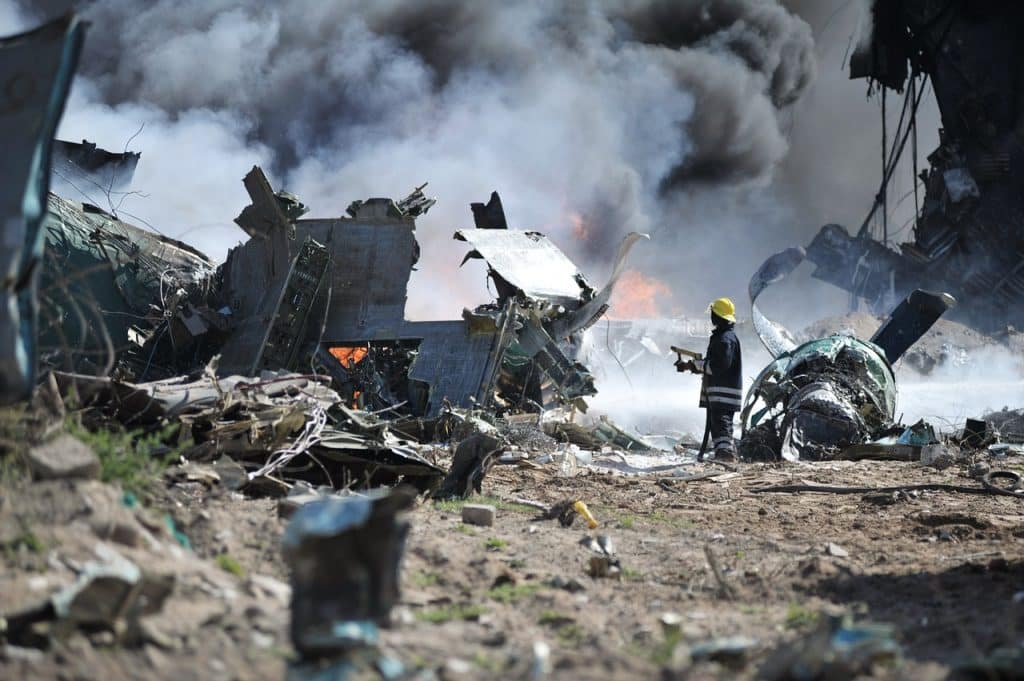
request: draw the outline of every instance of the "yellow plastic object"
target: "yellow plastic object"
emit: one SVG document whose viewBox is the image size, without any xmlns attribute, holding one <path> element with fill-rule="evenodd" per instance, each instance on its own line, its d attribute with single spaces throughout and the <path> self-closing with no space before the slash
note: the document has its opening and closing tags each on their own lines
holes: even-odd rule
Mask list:
<svg viewBox="0 0 1024 681">
<path fill-rule="evenodd" d="M 731 322 L 736 322 L 735 311 L 735 306 L 731 299 L 723 297 L 715 300 L 711 305 L 710 308 L 716 315 Z"/>
<path fill-rule="evenodd" d="M 577 500 L 573 505 L 573 509 L 581 516 L 585 519 L 588 525 L 589 529 L 594 529 L 598 527 L 599 523 L 594 517 L 589 509 L 582 500 Z"/>
</svg>

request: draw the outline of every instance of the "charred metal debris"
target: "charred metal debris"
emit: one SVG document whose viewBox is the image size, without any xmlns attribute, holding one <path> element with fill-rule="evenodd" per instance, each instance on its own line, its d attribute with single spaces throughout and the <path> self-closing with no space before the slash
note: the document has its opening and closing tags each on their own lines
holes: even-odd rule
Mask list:
<svg viewBox="0 0 1024 681">
<path fill-rule="evenodd" d="M 882 101 L 884 158 L 881 186 L 864 222 L 854 234 L 838 224 L 825 225 L 807 248 L 807 258 L 817 266 L 812 276 L 849 291 L 854 299 L 864 300 L 872 311 L 880 315 L 916 288 L 948 291 L 962 303 L 951 315 L 987 334 L 1024 325 L 1024 218 L 1020 167 L 1024 154 L 1020 133 L 1024 120 L 1020 105 L 1023 85 L 1018 73 L 1019 36 L 1024 27 L 1024 8 L 1018 3 L 965 3 L 930 0 L 875 0 L 865 5 L 872 16 L 861 23 L 870 34 L 861 37 L 850 59 L 850 77 L 867 79 Z M 912 157 L 915 210 L 909 239 L 896 243 L 904 227 L 888 224 L 888 211 L 898 200 L 887 193 L 901 156 L 909 149 Z M 927 156 L 928 168 L 917 169 L 917 110 L 929 80 L 941 115 L 938 147 Z M 902 93 L 901 111 L 896 132 L 885 129 L 886 94 Z"/>
<path fill-rule="evenodd" d="M 585 397 L 596 394 L 593 377 L 577 359 L 582 332 L 602 317 L 630 247 L 644 235 L 630 234 L 623 241 L 612 276 L 604 287 L 596 290 L 572 262 L 542 233 L 509 229 L 497 192 L 484 204 L 471 205 L 476 227 L 458 230 L 453 237 L 471 248 L 464 259 L 483 258 L 498 296 L 450 321 L 411 322 L 405 319 L 406 288 L 419 255 L 415 219 L 436 203 L 418 187 L 404 199 L 373 198 L 352 202 L 342 218 L 304 219 L 308 209 L 294 195 L 273 189 L 261 169 L 255 166 L 243 180 L 252 202 L 235 219 L 250 239 L 230 251 L 222 266 L 186 244 L 130 225 L 103 208 L 50 195 L 42 224 L 45 247 L 41 283 L 40 365 L 56 372 L 61 389 L 129 427 L 150 427 L 174 419 L 196 444 L 191 454 L 202 459 L 227 454 L 245 464 L 250 483 L 296 476 L 335 486 L 375 486 L 406 481 L 423 491 L 438 487 L 444 472 L 418 454 L 418 444 L 443 439 L 459 414 L 474 414 L 468 435 L 479 432 L 481 423 L 513 415 L 563 409 L 568 413 L 586 410 Z M 449 494 L 465 492 L 466 481 L 450 480 L 443 487 Z"/>
<path fill-rule="evenodd" d="M 868 443 L 887 444 L 931 444 L 935 435 L 923 440 L 912 430 L 895 425 L 896 385 L 892 365 L 957 301 L 948 294 L 915 290 L 891 312 L 869 341 L 849 335 L 834 335 L 797 344 L 786 329 L 766 317 L 757 306 L 757 298 L 768 286 L 783 279 L 805 259 L 803 249 L 789 249 L 770 257 L 753 276 L 749 284 L 754 329 L 774 359 L 757 377 L 748 391 L 741 414 L 742 437 L 739 449 L 742 457 L 755 460 L 836 458 L 851 454 L 851 448 Z"/>
<path fill-rule="evenodd" d="M 99 374 L 112 361 L 110 376 L 129 383 L 163 379 L 201 371 L 215 354 L 220 356 L 219 375 L 258 376 L 259 372 L 283 370 L 326 377 L 346 407 L 436 419 L 446 407 L 491 409 L 497 416 L 567 406 L 585 410 L 583 398 L 596 393 L 591 375 L 576 359 L 581 333 L 604 314 L 617 275 L 598 291 L 551 241 L 539 232 L 508 229 L 496 192 L 485 208 L 473 205 L 478 227 L 458 230 L 454 237 L 472 247 L 466 257 L 485 259 L 498 299 L 463 312 L 461 320 L 412 322 L 404 318 L 408 278 L 419 257 L 414 221 L 435 203 L 418 188 L 400 202 L 378 197 L 351 203 L 344 218 L 302 219 L 307 207 L 287 192 L 274 192 L 262 171 L 255 167 L 243 180 L 252 200 L 235 221 L 251 238 L 231 251 L 220 267 L 188 245 L 129 225 L 96 206 L 74 203 L 51 194 L 44 222 L 47 255 L 42 296 L 45 306 L 56 311 L 42 331 L 45 365 L 72 373 Z M 642 235 L 631 234 L 623 241 L 615 276 L 631 246 Z"/>
</svg>

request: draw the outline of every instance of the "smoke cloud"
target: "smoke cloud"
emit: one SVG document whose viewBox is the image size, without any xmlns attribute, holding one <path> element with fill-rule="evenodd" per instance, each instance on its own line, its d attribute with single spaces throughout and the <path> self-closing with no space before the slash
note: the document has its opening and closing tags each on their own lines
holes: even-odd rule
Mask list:
<svg viewBox="0 0 1024 681">
<path fill-rule="evenodd" d="M 623 233 L 636 229 L 651 232 L 656 239 L 634 265 L 671 287 L 677 308 L 700 309 L 709 295 L 738 294 L 762 253 L 751 247 L 738 256 L 732 239 L 741 234 L 761 245 L 785 230 L 788 220 L 767 189 L 788 148 L 783 113 L 797 101 L 815 76 L 813 41 L 809 25 L 774 0 L 610 0 L 592 3 L 467 3 L 454 0 L 359 2 L 200 0 L 76 2 L 76 10 L 93 23 L 61 134 L 119 150 L 142 123 L 146 127 L 130 145 L 143 153 L 134 185 L 146 196 L 128 196 L 122 210 L 219 258 L 244 235 L 230 224 L 246 199 L 239 180 L 254 162 L 264 165 L 276 186 L 295 192 L 319 216 L 339 215 L 352 199 L 384 195 L 399 197 L 425 180 L 441 202 L 418 224 L 424 258 L 410 288 L 410 313 L 416 317 L 448 317 L 486 299 L 480 269 L 456 270 L 463 251 L 449 240 L 454 229 L 471 223 L 467 204 L 500 190 L 512 226 L 544 230 L 599 281 Z M 16 30 L 19 15 L 36 22 L 68 8 L 65 0 L 0 1 L 0 32 Z M 580 216 L 586 229 L 573 229 L 572 216 Z"/>
</svg>

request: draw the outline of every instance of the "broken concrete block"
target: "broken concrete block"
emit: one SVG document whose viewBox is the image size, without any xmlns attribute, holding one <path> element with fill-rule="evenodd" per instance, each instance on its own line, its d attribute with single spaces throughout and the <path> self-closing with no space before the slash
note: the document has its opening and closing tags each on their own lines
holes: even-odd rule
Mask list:
<svg viewBox="0 0 1024 681">
<path fill-rule="evenodd" d="M 482 504 L 467 504 L 463 506 L 461 517 L 463 523 L 471 525 L 486 526 L 493 526 L 496 513 L 496 509 L 494 506 Z"/>
<path fill-rule="evenodd" d="M 256 597 L 268 596 L 276 599 L 286 606 L 291 600 L 292 589 L 288 584 L 269 576 L 257 574 L 249 575 L 249 590 L 252 595 Z"/>
<path fill-rule="evenodd" d="M 82 479 L 91 479 L 99 476 L 101 462 L 92 449 L 73 436 L 67 434 L 63 434 L 53 440 L 29 450 L 26 458 L 33 477 L 38 480 L 75 478 Z"/>
<path fill-rule="evenodd" d="M 836 543 L 831 542 L 827 542 L 825 546 L 825 552 L 826 554 L 834 557 L 843 558 L 849 557 L 849 552 Z"/>
<path fill-rule="evenodd" d="M 474 674 L 474 667 L 470 662 L 457 658 L 451 658 L 446 661 L 441 670 L 440 677 L 442 681 L 458 681 L 473 678 Z"/>
<path fill-rule="evenodd" d="M 142 546 L 143 542 L 143 537 L 142 530 L 138 525 L 133 522 L 123 521 L 117 521 L 107 522 L 94 522 L 92 525 L 92 530 L 99 538 L 116 542 L 116 543 L 135 548 Z"/>
<path fill-rule="evenodd" d="M 87 563 L 76 582 L 51 596 L 52 611 L 59 618 L 83 625 L 109 627 L 122 618 L 136 619 L 142 616 L 158 612 L 173 589 L 174 579 L 172 575 L 157 576 L 143 573 L 137 565 L 112 552 L 111 561 L 104 563 Z"/>
</svg>

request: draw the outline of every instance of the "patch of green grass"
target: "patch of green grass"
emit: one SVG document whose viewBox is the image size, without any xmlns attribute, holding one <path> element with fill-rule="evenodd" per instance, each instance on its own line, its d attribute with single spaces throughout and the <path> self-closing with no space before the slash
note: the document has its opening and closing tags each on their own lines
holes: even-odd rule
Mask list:
<svg viewBox="0 0 1024 681">
<path fill-rule="evenodd" d="M 523 559 L 513 559 L 508 561 L 509 567 L 516 570 L 520 570 L 526 568 L 526 561 Z"/>
<path fill-rule="evenodd" d="M 280 644 L 276 644 L 264 649 L 265 653 L 271 657 L 289 662 L 293 662 L 298 660 L 298 654 L 291 648 Z"/>
<path fill-rule="evenodd" d="M 678 529 L 692 529 L 694 525 L 693 521 L 688 518 L 680 516 L 672 515 L 663 511 L 655 511 L 648 516 L 649 520 L 652 522 L 669 526 Z"/>
<path fill-rule="evenodd" d="M 456 531 L 471 536 L 476 536 L 476 532 L 470 526 L 463 523 L 461 523 L 455 527 Z"/>
<path fill-rule="evenodd" d="M 541 585 L 528 583 L 515 585 L 516 584 L 506 583 L 493 588 L 488 591 L 488 595 L 491 599 L 504 604 L 514 603 L 524 598 L 531 596 L 541 589 Z"/>
<path fill-rule="evenodd" d="M 448 499 L 444 500 L 435 500 L 433 503 L 435 509 L 442 512 L 457 514 L 461 512 L 462 507 L 468 502 L 464 499 Z"/>
<path fill-rule="evenodd" d="M 764 610 L 763 606 L 752 605 L 746 604 L 739 604 L 738 609 L 742 614 L 751 615 L 761 614 Z"/>
<path fill-rule="evenodd" d="M 8 486 L 12 486 L 29 478 L 29 473 L 28 468 L 24 461 L 23 456 L 19 453 L 9 452 L 5 454 L 0 454 L 0 484 Z"/>
<path fill-rule="evenodd" d="M 246 573 L 245 570 L 238 561 L 227 553 L 223 553 L 218 555 L 215 560 L 217 565 L 223 570 L 241 579 L 245 577 Z"/>
<path fill-rule="evenodd" d="M 621 567 L 621 574 L 623 580 L 630 581 L 644 581 L 645 575 L 639 571 L 628 567 Z"/>
<path fill-rule="evenodd" d="M 503 667 L 500 661 L 497 660 L 488 656 L 481 651 L 477 651 L 474 655 L 472 662 L 475 666 L 482 670 L 494 673 L 502 671 Z"/>
<path fill-rule="evenodd" d="M 67 431 L 92 448 L 101 462 L 100 479 L 105 482 L 117 482 L 126 490 L 142 497 L 149 496 L 158 482 L 161 474 L 178 456 L 179 448 L 168 449 L 164 442 L 170 440 L 179 427 L 175 423 L 160 431 L 144 434 L 140 431 L 130 431 L 119 429 L 100 429 L 92 432 L 73 419 L 67 419 Z"/>
<path fill-rule="evenodd" d="M 47 546 L 22 519 L 18 518 L 21 526 L 21 533 L 11 541 L 2 545 L 2 550 L 5 558 L 11 559 L 16 552 L 23 548 L 32 554 L 41 555 L 47 551 Z"/>
<path fill-rule="evenodd" d="M 415 572 L 411 577 L 411 582 L 416 586 L 421 588 L 431 586 L 438 584 L 440 577 L 438 573 L 426 571 Z"/>
<path fill-rule="evenodd" d="M 503 539 L 495 537 L 490 537 L 485 541 L 485 546 L 488 550 L 499 551 L 506 549 L 509 545 L 507 541 Z"/>
<path fill-rule="evenodd" d="M 551 626 L 561 626 L 575 621 L 573 617 L 557 611 L 555 610 L 544 610 L 538 620 L 539 624 Z"/>
<path fill-rule="evenodd" d="M 419 621 L 437 624 L 451 621 L 472 620 L 477 619 L 487 611 L 481 606 L 473 604 L 464 604 L 460 605 L 447 605 L 435 608 L 426 609 L 417 611 L 414 616 Z"/>
<path fill-rule="evenodd" d="M 46 544 L 30 529 L 28 529 L 16 539 L 14 543 L 15 547 L 23 546 L 32 553 L 41 554 L 46 551 Z"/>
<path fill-rule="evenodd" d="M 629 515 L 630 516 L 625 516 L 619 519 L 619 526 L 623 529 L 633 529 L 635 525 L 636 521 L 635 516 Z"/>
<path fill-rule="evenodd" d="M 790 603 L 787 608 L 784 624 L 787 629 L 800 629 L 807 628 L 816 624 L 819 618 L 819 613 L 809 609 L 802 605 L 797 603 Z"/>
<path fill-rule="evenodd" d="M 25 461 L 24 456 L 32 442 L 34 427 L 25 403 L 11 406 L 0 408 L 0 481 L 4 484 L 12 484 L 29 479 L 29 471 Z"/>
<path fill-rule="evenodd" d="M 555 636 L 563 646 L 575 648 L 582 644 L 586 636 L 586 631 L 570 616 L 554 610 L 545 610 L 538 619 L 538 623 L 555 629 Z"/>
<path fill-rule="evenodd" d="M 558 640 L 564 647 L 571 648 L 577 648 L 583 643 L 586 637 L 586 632 L 580 624 L 574 622 L 558 628 L 555 635 Z"/>
<path fill-rule="evenodd" d="M 632 644 L 625 647 L 626 652 L 634 656 L 648 661 L 660 668 L 668 666 L 673 660 L 675 650 L 681 640 L 681 635 L 675 635 L 662 640 L 644 644 Z"/>
</svg>

